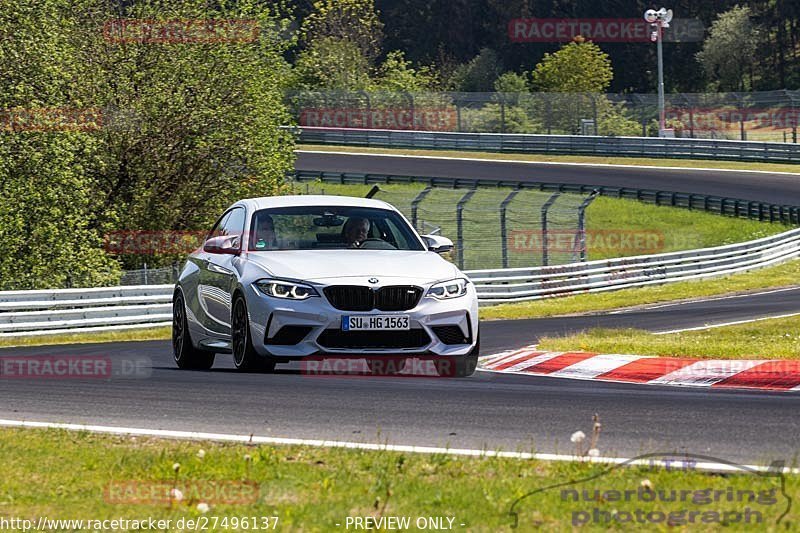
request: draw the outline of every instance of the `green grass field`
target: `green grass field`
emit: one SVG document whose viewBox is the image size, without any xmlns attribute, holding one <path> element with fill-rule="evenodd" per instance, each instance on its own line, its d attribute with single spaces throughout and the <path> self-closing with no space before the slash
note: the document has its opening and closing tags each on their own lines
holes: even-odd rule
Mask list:
<svg viewBox="0 0 800 533">
<path fill-rule="evenodd" d="M 213 530 L 243 531 L 268 528 L 281 531 L 340 531 L 355 530 L 348 518 L 409 518 L 413 531 L 419 518 L 437 517 L 457 531 L 512 531 L 512 505 L 518 519 L 518 531 L 615 530 L 648 529 L 679 531 L 710 528 L 741 531 L 755 526 L 766 532 L 797 528 L 796 513 L 775 524 L 787 508 L 788 498 L 800 497 L 800 478 L 788 475 L 782 492 L 779 477 L 740 473 L 718 475 L 645 466 L 621 468 L 583 462 L 546 462 L 535 460 L 317 448 L 301 446 L 255 446 L 108 436 L 59 430 L 0 429 L 0 447 L 5 462 L 0 483 L 0 520 L 12 518 L 61 520 L 158 519 L 172 521 L 166 531 L 178 531 L 178 521 L 195 520 Z M 564 454 L 577 453 L 569 435 L 563 435 Z M 604 456 L 614 452 L 604 448 L 602 433 L 596 446 Z M 78 530 L 74 527 L 51 527 L 47 531 Z M 675 502 L 666 502 L 674 491 L 679 495 Z M 752 510 L 747 519 L 742 514 L 747 507 Z"/>
<path fill-rule="evenodd" d="M 593 329 L 584 333 L 560 337 L 548 337 L 540 339 L 539 346 L 546 350 L 579 350 L 602 353 L 618 353 L 675 357 L 694 357 L 728 359 L 800 359 L 800 317 L 794 316 L 702 330 L 657 335 L 644 331 L 632 329 Z"/>
</svg>

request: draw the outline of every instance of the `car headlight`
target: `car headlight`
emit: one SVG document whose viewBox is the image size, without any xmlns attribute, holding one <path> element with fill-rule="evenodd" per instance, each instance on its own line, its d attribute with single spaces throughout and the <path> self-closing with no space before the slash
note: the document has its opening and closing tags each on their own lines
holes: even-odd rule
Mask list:
<svg viewBox="0 0 800 533">
<path fill-rule="evenodd" d="M 320 295 L 314 287 L 300 283 L 269 279 L 264 279 L 255 282 L 254 285 L 265 295 L 277 298 L 289 300 L 303 300 Z"/>
<path fill-rule="evenodd" d="M 462 278 L 460 278 L 434 284 L 428 291 L 426 295 L 440 300 L 454 298 L 462 296 L 466 294 L 469 281 Z"/>
</svg>

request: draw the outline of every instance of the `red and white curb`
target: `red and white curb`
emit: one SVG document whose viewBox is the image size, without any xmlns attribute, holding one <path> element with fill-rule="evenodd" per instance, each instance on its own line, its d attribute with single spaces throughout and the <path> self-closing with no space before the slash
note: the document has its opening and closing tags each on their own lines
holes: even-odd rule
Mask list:
<svg viewBox="0 0 800 533">
<path fill-rule="evenodd" d="M 800 361 L 790 360 L 708 360 L 689 358 L 656 357 L 620 354 L 601 354 L 586 352 L 554 352 L 538 351 L 534 345 L 520 349 L 482 357 L 479 364 L 479 370 L 492 372 L 546 376 L 586 380 L 662 385 L 720 388 L 739 388 L 778 391 L 800 391 Z"/>
</svg>

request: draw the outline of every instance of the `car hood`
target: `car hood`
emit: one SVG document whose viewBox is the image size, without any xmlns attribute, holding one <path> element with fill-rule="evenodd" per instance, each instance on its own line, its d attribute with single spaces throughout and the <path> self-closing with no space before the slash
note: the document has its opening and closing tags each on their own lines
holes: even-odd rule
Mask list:
<svg viewBox="0 0 800 533">
<path fill-rule="evenodd" d="M 421 251 L 353 250 L 330 250 L 290 251 L 250 252 L 246 258 L 262 269 L 269 275 L 280 278 L 312 281 L 348 277 L 385 277 L 414 279 L 419 283 L 428 283 L 439 280 L 449 279 L 460 275 L 456 267 L 434 253 Z"/>
</svg>

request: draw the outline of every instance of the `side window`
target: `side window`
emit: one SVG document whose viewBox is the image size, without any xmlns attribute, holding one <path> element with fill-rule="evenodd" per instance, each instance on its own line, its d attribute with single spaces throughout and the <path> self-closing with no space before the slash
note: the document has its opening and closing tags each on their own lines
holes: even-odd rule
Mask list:
<svg viewBox="0 0 800 533">
<path fill-rule="evenodd" d="M 231 211 L 221 225 L 222 235 L 242 235 L 244 230 L 245 216 L 245 208 L 236 208 Z"/>
<path fill-rule="evenodd" d="M 232 212 L 228 212 L 223 215 L 217 222 L 209 233 L 207 239 L 219 236 L 224 235 L 223 231 L 224 225 L 229 218 Z"/>
</svg>

